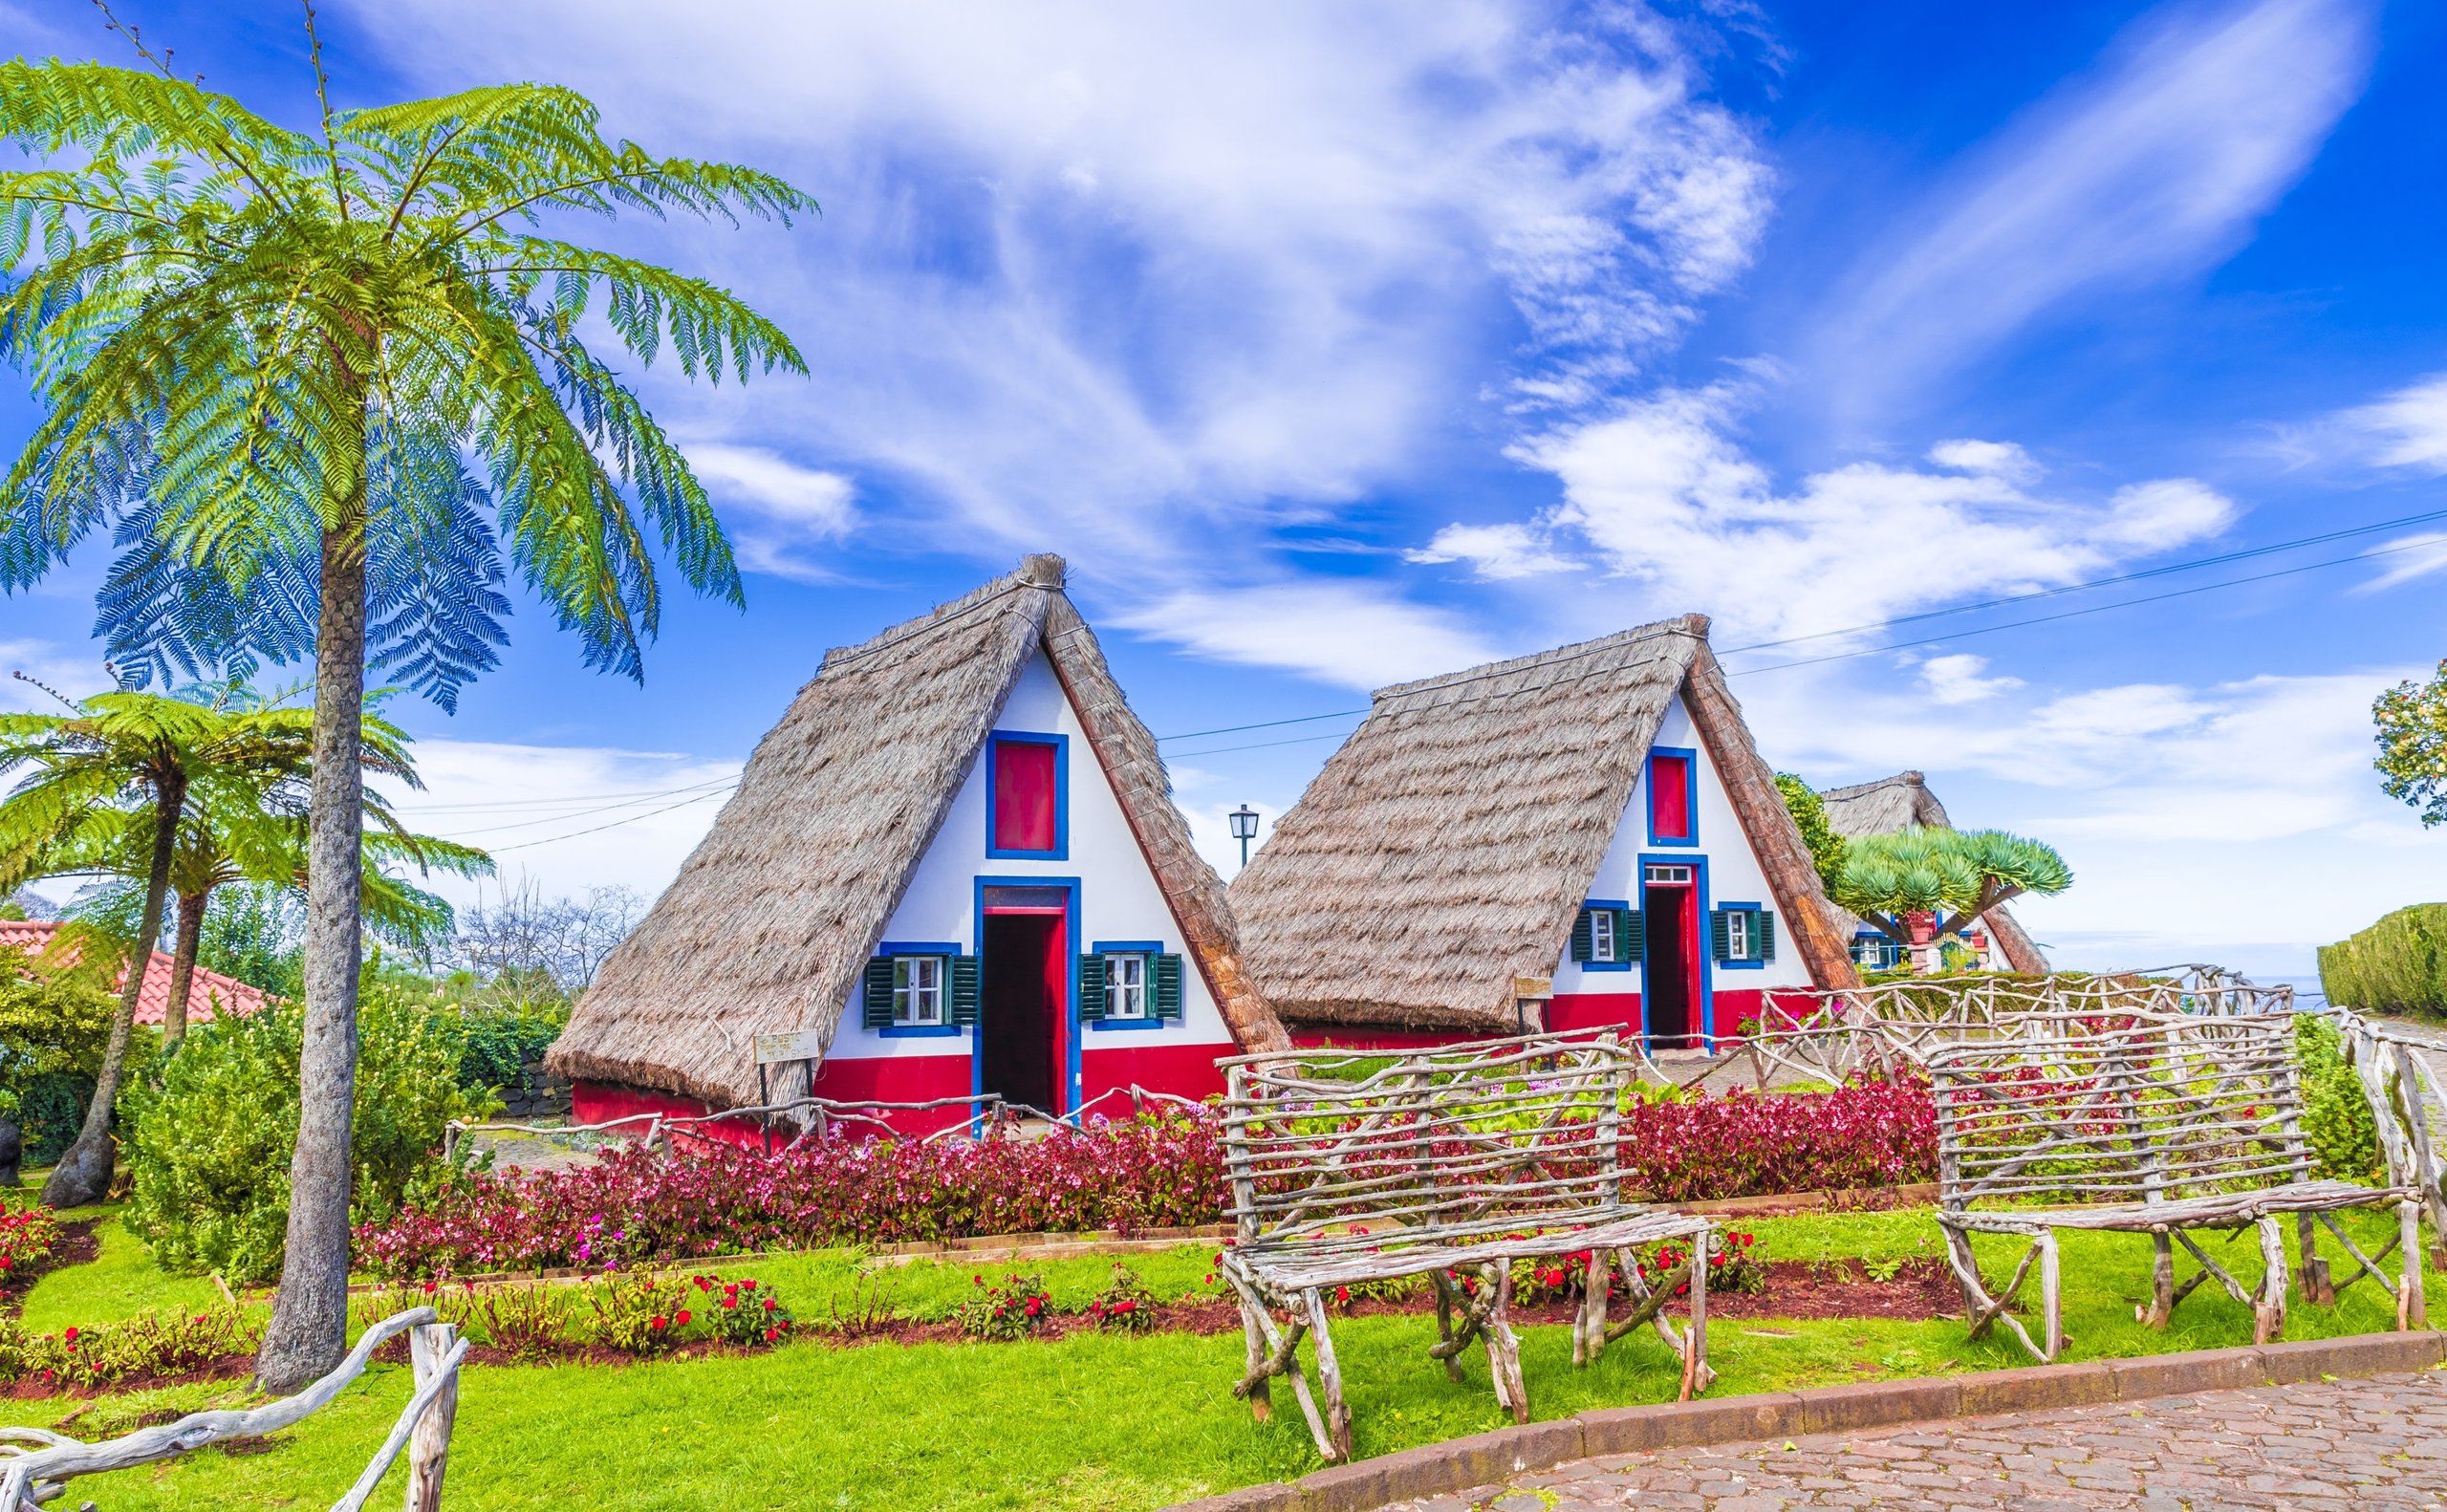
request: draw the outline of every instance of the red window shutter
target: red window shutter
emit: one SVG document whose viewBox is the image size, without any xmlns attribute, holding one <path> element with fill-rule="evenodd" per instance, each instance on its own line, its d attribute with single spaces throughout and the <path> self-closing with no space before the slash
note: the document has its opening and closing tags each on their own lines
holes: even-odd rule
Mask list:
<svg viewBox="0 0 2447 1512">
<path fill-rule="evenodd" d="M 1033 742 L 996 741 L 993 767 L 993 847 L 1008 851 L 1050 851 L 1057 848 L 1057 746 Z"/>
<path fill-rule="evenodd" d="M 1652 835 L 1658 839 L 1692 839 L 1691 813 L 1691 763 L 1687 757 L 1653 755 L 1650 765 L 1650 819 Z"/>
</svg>

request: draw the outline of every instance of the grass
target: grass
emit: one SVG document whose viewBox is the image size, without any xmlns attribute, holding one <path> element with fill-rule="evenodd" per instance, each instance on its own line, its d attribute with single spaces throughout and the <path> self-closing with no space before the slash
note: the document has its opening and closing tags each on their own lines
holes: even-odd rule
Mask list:
<svg viewBox="0 0 2447 1512">
<path fill-rule="evenodd" d="M 1258 1426 L 1227 1393 L 1241 1367 L 1240 1339 L 1165 1334 L 995 1345 L 830 1347 L 806 1341 L 763 1355 L 601 1367 L 474 1368 L 466 1379 L 451 1461 L 449 1504 L 465 1512 L 612 1503 L 668 1512 L 749 1508 L 1048 1508 L 1059 1512 L 1126 1512 L 1314 1469 L 1313 1453 L 1286 1389 L 1274 1423 Z M 408 1393 L 404 1369 L 378 1368 L 325 1412 L 256 1454 L 201 1453 L 174 1466 L 83 1489 L 115 1509 L 214 1507 L 263 1509 L 326 1505 L 354 1479 Z M 1966 1341 L 1960 1322 L 1717 1320 L 1710 1332 L 1721 1394 L 2026 1364 L 2008 1343 Z M 1433 1324 L 1420 1317 L 1358 1317 L 1334 1326 L 1363 1456 L 1504 1425 L 1478 1361 L 1457 1386 L 1422 1356 Z M 2149 1244 L 2137 1236 L 2066 1234 L 2063 1242 L 2069 1360 L 2249 1343 L 2248 1310 L 2208 1288 L 2195 1294 L 2164 1333 L 2139 1328 L 2132 1309 L 2147 1289 Z M 854 1251 L 825 1251 L 706 1267 L 767 1281 L 811 1324 L 877 1289 L 906 1316 L 941 1317 L 1002 1264 L 870 1265 Z M 1573 1371 L 1563 1328 L 1526 1328 L 1523 1363 L 1538 1416 L 1670 1398 L 1677 1366 L 1651 1333 L 1623 1342 L 1590 1371 Z M 1754 1232 L 1762 1258 L 1831 1264 L 1939 1253 L 1928 1209 L 1754 1220 L 1727 1225 Z M 162 1277 L 113 1222 L 99 1263 L 45 1277 L 32 1297 L 50 1321 L 96 1321 L 210 1291 L 211 1284 Z M 2287 1338 L 2385 1330 L 2393 1325 L 2392 1302 L 2364 1282 L 2335 1310 L 2295 1306 Z M 1213 1249 L 1201 1244 L 1130 1259 L 1159 1297 L 1203 1289 Z M 123 1397 L 99 1409 L 67 1401 L 11 1403 L 10 1420 L 44 1426 L 84 1407 L 72 1429 L 104 1436 L 137 1415 Z M 1087 1257 L 1028 1264 L 1069 1307 L 1103 1289 L 1112 1261 Z M 227 1387 L 156 1393 L 161 1410 L 190 1411 Z M 2352 1215 L 2348 1224 L 2367 1248 L 2383 1239 L 2393 1216 Z M 1981 1241 L 1982 1263 L 2000 1278 L 2018 1252 L 2012 1241 Z M 2259 1272 L 2249 1239 L 2220 1254 L 2248 1285 Z M 2447 1322 L 2447 1285 L 2434 1285 L 2433 1322 Z"/>
<path fill-rule="evenodd" d="M 92 1264 L 56 1270 L 39 1278 L 25 1299 L 22 1321 L 30 1330 L 48 1332 L 66 1327 L 115 1323 L 149 1311 L 191 1313 L 223 1305 L 219 1289 L 210 1279 L 169 1275 L 156 1264 L 141 1241 L 119 1223 L 118 1206 L 65 1210 L 58 1215 L 65 1221 L 94 1220 L 101 1253 Z"/>
</svg>

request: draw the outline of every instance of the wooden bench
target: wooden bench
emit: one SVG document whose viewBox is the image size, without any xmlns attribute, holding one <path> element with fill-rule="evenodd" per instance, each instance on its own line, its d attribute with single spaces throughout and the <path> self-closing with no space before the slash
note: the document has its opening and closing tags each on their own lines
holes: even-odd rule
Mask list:
<svg viewBox="0 0 2447 1512">
<path fill-rule="evenodd" d="M 2270 1343 L 2283 1328 L 2288 1275 L 2281 1219 L 2295 1220 L 2304 1298 L 2323 1306 L 2368 1274 L 2389 1284 L 2379 1263 L 2400 1250 L 2401 1275 L 2394 1285 L 2398 1328 L 2424 1327 L 2418 1191 L 2411 1186 L 2370 1187 L 2314 1177 L 2315 1161 L 2304 1139 L 2291 1016 L 2168 1017 L 2090 1032 L 2068 1021 L 2045 1038 L 2025 1035 L 1938 1048 L 1928 1057 L 1938 1117 L 1941 1221 L 1974 1339 L 2001 1321 L 2042 1363 L 2054 1360 L 2064 1348 L 2057 1230 L 2150 1233 L 2155 1252 L 2152 1299 L 2135 1315 L 2161 1328 L 2189 1292 L 2213 1276 L 2235 1300 L 2254 1308 L 2256 1342 Z M 2265 1274 L 2257 1291 L 2248 1290 L 2187 1231 L 2257 1229 Z M 1973 1256 L 1971 1233 L 2027 1236 L 2032 1243 L 2001 1294 L 1990 1295 Z M 2399 1231 L 2373 1258 L 2335 1222 L 2338 1211 L 2393 1206 Z M 2036 1262 L 2040 1281 L 2042 1339 L 2037 1343 L 2007 1310 Z M 2359 1265 L 2344 1282 L 2334 1282 L 2315 1240 L 2323 1224 Z M 2203 1270 L 2176 1286 L 2173 1252 L 2179 1242 Z"/>
<path fill-rule="evenodd" d="M 1708 1221 L 1624 1201 L 1619 1143 L 1623 1101 L 1635 1081 L 1636 1057 L 1613 1037 L 1548 1034 L 1388 1053 L 1317 1048 L 1228 1058 L 1223 1137 L 1237 1233 L 1220 1266 L 1242 1302 L 1247 1371 L 1235 1391 L 1266 1420 L 1271 1376 L 1287 1375 L 1322 1455 L 1331 1461 L 1351 1455 L 1350 1414 L 1331 1336 L 1329 1305 L 1338 1288 L 1425 1275 L 1435 1289 L 1440 1340 L 1427 1350 L 1459 1382 L 1458 1355 L 1475 1340 L 1484 1343 L 1496 1398 L 1524 1423 L 1529 1415 L 1511 1322 L 1512 1261 L 1588 1253 L 1587 1284 L 1573 1328 L 1574 1364 L 1592 1363 L 1607 1344 L 1650 1325 L 1681 1360 L 1681 1396 L 1704 1391 L 1714 1376 L 1705 1362 L 1706 1264 L 1712 1231 Z M 1665 1240 L 1688 1244 L 1688 1258 L 1666 1274 L 1642 1278 L 1634 1250 Z M 1611 1275 L 1620 1273 L 1633 1301 L 1628 1318 L 1610 1325 Z M 1326 1406 L 1321 1415 L 1297 1355 L 1309 1337 Z M 1678 1331 L 1662 1308 L 1687 1284 L 1690 1303 L 1688 1329 Z M 1454 1279 L 1465 1267 L 1477 1267 L 1475 1283 Z"/>
</svg>

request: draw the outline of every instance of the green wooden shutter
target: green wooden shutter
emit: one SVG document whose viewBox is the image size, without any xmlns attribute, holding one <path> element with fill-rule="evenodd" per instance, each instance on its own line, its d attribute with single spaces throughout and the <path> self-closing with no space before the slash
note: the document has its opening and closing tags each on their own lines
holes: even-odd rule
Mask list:
<svg viewBox="0 0 2447 1512">
<path fill-rule="evenodd" d="M 1159 1020 L 1177 1022 L 1183 1018 L 1183 960 L 1180 955 L 1168 953 L 1149 957 L 1155 1015 Z"/>
<path fill-rule="evenodd" d="M 1718 963 L 1731 960 L 1730 933 L 1726 910 L 1715 910 L 1710 913 L 1710 934 L 1712 957 Z"/>
<path fill-rule="evenodd" d="M 1763 909 L 1753 917 L 1757 941 L 1756 948 L 1756 959 L 1765 961 L 1772 961 L 1775 958 L 1776 944 L 1776 921 L 1773 915 Z"/>
<path fill-rule="evenodd" d="M 869 1029 L 889 1028 L 893 1023 L 894 960 L 888 957 L 874 957 L 866 964 L 863 974 L 863 1024 Z"/>
<path fill-rule="evenodd" d="M 981 959 L 973 954 L 950 958 L 947 962 L 949 981 L 951 1022 L 957 1026 L 976 1026 L 981 1019 L 982 994 Z"/>
<path fill-rule="evenodd" d="M 1585 908 L 1577 912 L 1570 936 L 1570 959 L 1576 962 L 1590 962 L 1593 957 L 1593 935 L 1592 911 Z"/>
<path fill-rule="evenodd" d="M 1078 957 L 1078 1018 L 1083 1022 L 1097 1022 L 1104 1018 L 1107 999 L 1104 959 L 1099 955 L 1086 954 Z"/>
<path fill-rule="evenodd" d="M 1616 928 L 1618 961 L 1635 961 L 1644 959 L 1645 937 L 1643 915 L 1638 911 L 1628 909 L 1617 910 Z"/>
</svg>

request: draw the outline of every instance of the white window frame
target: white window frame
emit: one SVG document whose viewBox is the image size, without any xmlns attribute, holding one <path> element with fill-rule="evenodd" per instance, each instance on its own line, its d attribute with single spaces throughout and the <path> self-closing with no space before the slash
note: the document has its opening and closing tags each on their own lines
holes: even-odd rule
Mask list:
<svg viewBox="0 0 2447 1512">
<path fill-rule="evenodd" d="M 1725 911 L 1728 961 L 1747 962 L 1757 960 L 1758 935 L 1756 911 L 1744 909 L 1729 909 Z"/>
<path fill-rule="evenodd" d="M 1613 964 L 1618 962 L 1618 941 L 1615 930 L 1616 917 L 1613 910 L 1601 908 L 1591 910 L 1591 963 Z"/>
<path fill-rule="evenodd" d="M 1681 864 L 1649 863 L 1644 868 L 1643 879 L 1645 883 L 1662 885 L 1685 885 L 1693 882 L 1692 867 Z"/>
<path fill-rule="evenodd" d="M 1105 1003 L 1104 1016 L 1108 1021 L 1143 1022 L 1153 1017 L 1151 959 L 1145 952 L 1115 952 L 1104 956 Z"/>
<path fill-rule="evenodd" d="M 892 1025 L 897 1028 L 942 1026 L 946 1022 L 946 958 L 933 955 L 905 955 L 894 957 L 893 1014 Z"/>
</svg>

